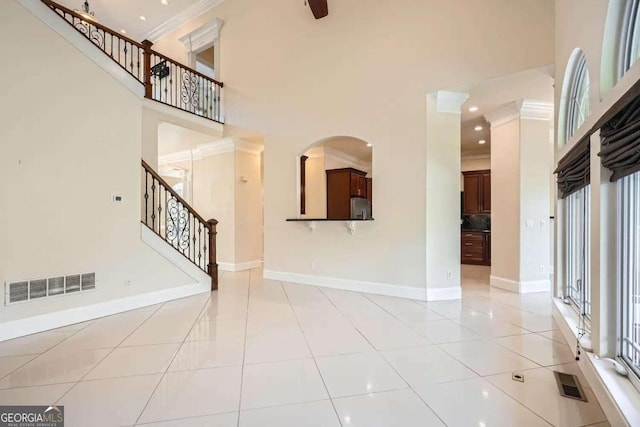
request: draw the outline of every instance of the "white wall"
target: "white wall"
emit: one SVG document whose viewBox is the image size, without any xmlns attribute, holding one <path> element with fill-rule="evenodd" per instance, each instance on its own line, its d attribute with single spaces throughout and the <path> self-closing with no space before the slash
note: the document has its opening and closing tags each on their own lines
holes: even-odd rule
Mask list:
<svg viewBox="0 0 640 427">
<path fill-rule="evenodd" d="M 234 185 L 235 189 L 235 263 L 259 262 L 263 260 L 263 224 L 262 201 L 262 188 L 260 154 L 237 151 L 235 157 Z"/>
<path fill-rule="evenodd" d="M 0 189 L 4 202 L 0 214 L 0 282 L 96 271 L 97 290 L 10 306 L 0 306 L 0 321 L 3 322 L 133 295 L 194 283 L 192 279 L 140 240 L 142 123 L 142 101 L 48 27 L 14 1 L 2 1 L 0 5 L 0 49 L 7 57 L 19 58 L 19 65 L 0 67 L 0 81 L 14 83 L 3 86 L 3 102 L 0 106 Z M 123 195 L 124 205 L 112 204 L 111 198 L 113 194 Z M 125 287 L 125 280 L 131 280 L 131 287 Z M 16 34 L 20 34 L 20 42 L 16 44 Z"/>
<path fill-rule="evenodd" d="M 520 140 L 520 119 L 515 119 L 500 125 L 491 127 L 491 138 L 492 148 L 491 163 L 492 231 L 491 276 L 519 281 L 520 249 L 519 239 L 513 237 L 520 235 L 520 182 L 519 178 Z"/>
<path fill-rule="evenodd" d="M 405 0 L 394 2 L 359 0 L 333 3 L 329 17 L 315 21 L 308 8 L 287 0 L 261 2 L 240 0 L 225 2 L 156 43 L 155 48 L 178 59 L 186 54 L 178 38 L 217 16 L 226 22 L 221 33 L 220 77 L 225 83 L 225 119 L 235 126 L 265 134 L 265 268 L 269 270 L 425 289 L 426 279 L 426 238 L 424 217 L 426 213 L 426 107 L 424 98 L 427 93 L 551 63 L 553 55 L 553 0 L 467 2 L 463 8 L 456 2 Z M 321 224 L 313 235 L 304 224 L 288 223 L 284 219 L 297 216 L 296 158 L 309 144 L 334 135 L 348 135 L 373 143 L 375 179 L 375 221 L 358 225 L 356 235 L 349 235 L 343 223 Z M 460 212 L 450 212 L 456 219 Z"/>
</svg>

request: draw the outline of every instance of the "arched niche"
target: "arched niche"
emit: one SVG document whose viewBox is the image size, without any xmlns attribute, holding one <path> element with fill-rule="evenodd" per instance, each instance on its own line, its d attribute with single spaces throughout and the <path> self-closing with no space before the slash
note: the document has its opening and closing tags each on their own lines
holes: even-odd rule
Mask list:
<svg viewBox="0 0 640 427">
<path fill-rule="evenodd" d="M 321 219 L 371 219 L 373 198 L 373 144 L 358 138 L 347 136 L 335 136 L 320 140 L 309 146 L 298 156 L 298 172 L 299 212 L 300 218 Z"/>
</svg>

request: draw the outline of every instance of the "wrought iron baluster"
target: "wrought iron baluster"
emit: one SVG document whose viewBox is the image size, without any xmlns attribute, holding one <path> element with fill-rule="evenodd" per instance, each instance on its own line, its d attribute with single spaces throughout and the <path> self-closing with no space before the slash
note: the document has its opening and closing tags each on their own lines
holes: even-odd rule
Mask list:
<svg viewBox="0 0 640 427">
<path fill-rule="evenodd" d="M 155 177 L 152 177 L 152 184 L 151 188 L 152 192 L 152 229 L 155 230 L 155 220 L 156 216 L 155 211 L 155 188 L 156 190 L 155 181 L 156 181 Z"/>
<path fill-rule="evenodd" d="M 145 224 L 149 225 L 148 224 L 148 197 L 149 199 L 148 190 L 148 180 L 149 172 L 145 170 L 145 192 L 144 196 L 145 202 Z"/>
</svg>

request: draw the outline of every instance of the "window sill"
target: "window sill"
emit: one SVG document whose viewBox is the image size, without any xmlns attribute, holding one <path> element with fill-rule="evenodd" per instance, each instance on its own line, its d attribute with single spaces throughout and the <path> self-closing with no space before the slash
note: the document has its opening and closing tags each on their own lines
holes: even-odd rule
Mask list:
<svg viewBox="0 0 640 427">
<path fill-rule="evenodd" d="M 595 354 L 583 351 L 578 365 L 598 399 L 611 425 L 616 426 L 621 425 L 640 426 L 640 392 L 635 388 L 630 379 L 616 373 L 610 362 L 596 358 Z M 575 353 L 575 348 L 572 344 L 577 338 L 578 313 L 558 298 L 554 298 L 553 316 L 558 324 L 565 339 L 569 342 L 571 350 Z"/>
</svg>

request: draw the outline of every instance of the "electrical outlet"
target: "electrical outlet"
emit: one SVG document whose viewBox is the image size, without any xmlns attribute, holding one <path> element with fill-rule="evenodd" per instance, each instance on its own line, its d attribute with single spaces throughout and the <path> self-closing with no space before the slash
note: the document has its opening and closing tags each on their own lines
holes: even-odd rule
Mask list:
<svg viewBox="0 0 640 427">
<path fill-rule="evenodd" d="M 447 273 L 447 278 L 450 279 L 452 278 L 452 273 L 453 272 L 449 271 Z"/>
<path fill-rule="evenodd" d="M 532 220 L 526 220 L 526 228 L 533 228 L 534 226 L 534 221 Z"/>
<path fill-rule="evenodd" d="M 312 270 L 315 269 L 315 262 L 313 261 L 311 261 L 310 266 Z"/>
<path fill-rule="evenodd" d="M 546 266 L 542 265 L 540 267 L 540 272 L 543 273 L 545 272 L 545 267 Z"/>
<path fill-rule="evenodd" d="M 131 285 L 131 281 L 129 280 L 125 280 L 125 287 L 130 287 Z"/>
</svg>

